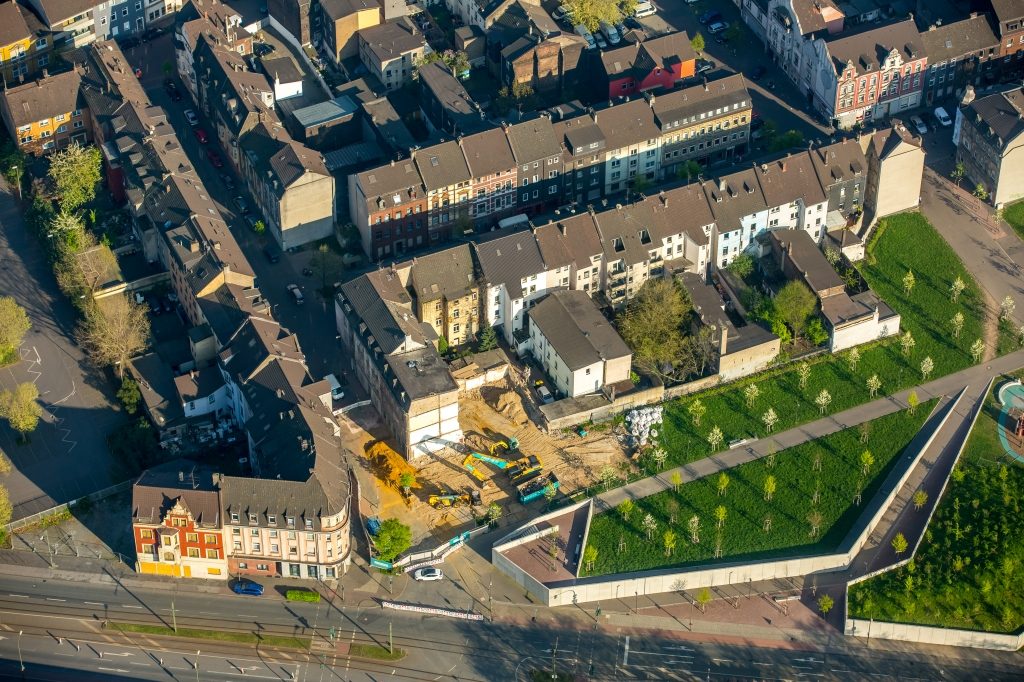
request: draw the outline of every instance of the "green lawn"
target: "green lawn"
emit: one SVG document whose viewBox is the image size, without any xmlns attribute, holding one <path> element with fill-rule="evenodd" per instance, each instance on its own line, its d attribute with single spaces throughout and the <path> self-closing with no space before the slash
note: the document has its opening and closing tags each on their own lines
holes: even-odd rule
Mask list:
<svg viewBox="0 0 1024 682">
<path fill-rule="evenodd" d="M 1024 624 L 1024 603 L 1020 575 L 1024 562 L 1024 526 L 1020 522 L 1020 509 L 1024 487 L 1024 466 L 1003 454 L 997 432 L 998 404 L 991 394 L 969 439 L 961 461 L 933 518 L 917 555 L 911 564 L 851 587 L 849 597 L 850 616 L 861 618 L 1006 633 L 1018 631 Z"/>
<path fill-rule="evenodd" d="M 310 638 L 270 635 L 258 635 L 248 632 L 228 632 L 220 630 L 214 630 L 191 628 L 178 628 L 176 631 L 170 627 L 112 622 L 111 627 L 121 632 L 141 633 L 165 636 L 173 636 L 197 639 L 205 639 L 254 645 L 258 643 L 267 646 L 308 649 L 310 645 Z"/>
<path fill-rule="evenodd" d="M 349 651 L 350 655 L 363 658 L 391 661 L 399 660 L 405 657 L 405 651 L 399 648 L 395 648 L 392 652 L 386 647 L 377 645 L 363 644 L 351 644 Z"/>
<path fill-rule="evenodd" d="M 663 438 L 668 455 L 665 468 L 681 465 L 709 455 L 707 435 L 716 424 L 724 434 L 723 444 L 742 438 L 762 437 L 767 434 L 760 416 L 771 406 L 779 416 L 774 431 L 781 431 L 822 417 L 814 398 L 825 388 L 832 397 L 826 413 L 838 412 L 871 400 L 865 381 L 874 374 L 882 381 L 881 396 L 921 383 L 920 362 L 930 356 L 934 364 L 931 380 L 973 364 L 968 348 L 981 335 L 984 306 L 978 286 L 949 246 L 921 214 L 910 213 L 884 219 L 887 224 L 869 246 L 871 256 L 859 268 L 869 285 L 902 317 L 902 329 L 910 331 L 916 343 L 908 358 L 904 356 L 896 338 L 859 347 L 860 360 L 855 371 L 850 368 L 847 351 L 836 356 L 827 353 L 811 361 L 811 370 L 806 389 L 801 390 L 794 364 L 718 388 L 665 403 Z M 697 396 L 707 409 L 699 427 L 694 425 L 686 409 Z M 956 305 L 950 301 L 949 286 L 958 274 L 968 286 Z M 952 338 L 950 320 L 958 310 L 964 314 L 965 322 L 959 340 Z M 758 385 L 760 395 L 752 408 L 748 408 L 742 391 L 752 382 Z M 910 296 L 904 295 L 902 281 L 909 269 L 917 280 Z"/>
<path fill-rule="evenodd" d="M 1019 201 L 1005 207 L 1003 211 L 1003 218 L 1017 233 L 1024 240 L 1024 201 Z"/>
<path fill-rule="evenodd" d="M 618 510 L 598 514 L 592 521 L 588 543 L 599 551 L 591 575 L 603 574 L 713 562 L 716 543 L 715 508 L 722 504 L 728 512 L 722 531 L 722 556 L 716 561 L 732 561 L 833 551 L 839 545 L 891 469 L 895 459 L 920 429 L 935 401 L 920 405 L 915 414 L 903 411 L 872 421 L 867 442 L 862 444 L 857 427 L 777 453 L 774 467 L 765 458 L 729 470 L 730 483 L 724 496 L 718 495 L 718 476 L 698 480 L 681 486 L 678 491 L 668 491 L 638 500 L 627 522 Z M 669 527 L 679 536 L 673 555 L 667 557 L 662 539 Z M 866 478 L 861 476 L 860 454 L 867 448 L 874 456 L 874 462 Z M 694 515 L 700 516 L 699 544 L 691 543 L 687 524 Z M 821 516 L 819 536 L 811 538 L 808 517 L 815 507 Z M 776 478 L 776 489 L 772 501 L 765 501 L 764 482 L 770 474 Z M 658 524 L 649 541 L 641 523 L 648 513 Z M 861 482 L 865 482 L 860 507 L 853 503 Z M 816 506 L 811 503 L 820 480 L 820 498 Z M 771 531 L 764 531 L 765 516 L 771 515 Z M 816 456 L 820 456 L 820 471 L 815 471 Z M 677 505 L 674 524 L 672 505 Z"/>
</svg>

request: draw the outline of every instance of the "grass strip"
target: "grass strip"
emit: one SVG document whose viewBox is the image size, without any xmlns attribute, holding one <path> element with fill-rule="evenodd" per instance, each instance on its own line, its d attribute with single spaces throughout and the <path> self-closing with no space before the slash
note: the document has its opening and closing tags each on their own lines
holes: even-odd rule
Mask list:
<svg viewBox="0 0 1024 682">
<path fill-rule="evenodd" d="M 399 648 L 395 648 L 393 652 L 384 647 L 373 644 L 351 644 L 349 651 L 349 655 L 364 658 L 389 661 L 400 660 L 406 656 L 406 652 Z"/>
<path fill-rule="evenodd" d="M 172 636 L 199 639 L 205 639 L 228 642 L 289 648 L 309 649 L 310 639 L 289 636 L 265 635 L 258 636 L 248 632 L 229 632 L 218 630 L 213 630 L 190 628 L 179 628 L 175 630 L 165 626 L 113 622 L 109 625 L 119 631 L 164 636 Z"/>
</svg>

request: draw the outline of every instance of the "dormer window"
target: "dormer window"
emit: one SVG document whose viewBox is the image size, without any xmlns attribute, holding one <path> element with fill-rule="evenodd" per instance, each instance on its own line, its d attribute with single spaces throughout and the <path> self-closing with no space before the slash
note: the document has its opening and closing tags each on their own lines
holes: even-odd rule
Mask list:
<svg viewBox="0 0 1024 682">
<path fill-rule="evenodd" d="M 616 236 L 613 240 L 613 248 L 616 253 L 624 251 L 624 244 L 622 239 Z"/>
<path fill-rule="evenodd" d="M 305 528 L 308 530 L 312 530 L 313 526 L 313 523 L 311 519 L 305 519 Z"/>
<path fill-rule="evenodd" d="M 249 523 L 251 524 L 255 524 L 259 521 L 258 520 L 257 514 L 253 513 L 248 514 Z"/>
<path fill-rule="evenodd" d="M 646 245 L 651 243 L 651 238 L 647 229 L 643 229 L 637 234 L 642 244 Z"/>
<path fill-rule="evenodd" d="M 235 512 L 232 512 L 230 516 L 231 516 L 231 522 L 234 523 L 238 523 L 239 521 L 239 514 Z"/>
<path fill-rule="evenodd" d="M 295 528 L 295 518 L 290 516 L 286 517 L 286 521 L 288 529 L 289 528 Z"/>
<path fill-rule="evenodd" d="M 276 525 L 276 515 L 268 515 L 268 523 L 271 525 Z"/>
</svg>

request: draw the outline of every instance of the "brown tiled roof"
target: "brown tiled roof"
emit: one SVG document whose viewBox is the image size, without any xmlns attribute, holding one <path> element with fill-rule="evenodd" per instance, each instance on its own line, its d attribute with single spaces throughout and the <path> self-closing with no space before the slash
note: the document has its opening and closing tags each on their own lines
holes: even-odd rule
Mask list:
<svg viewBox="0 0 1024 682">
<path fill-rule="evenodd" d="M 703 187 L 720 232 L 727 232 L 739 229 L 743 217 L 767 209 L 768 205 L 759 183 L 754 168 L 749 168 L 717 179 L 704 182 Z"/>
<path fill-rule="evenodd" d="M 219 494 L 214 484 L 212 471 L 206 467 L 182 458 L 145 470 L 133 486 L 132 493 L 132 521 L 150 524 L 158 524 L 179 499 L 192 515 L 197 524 L 209 528 L 219 528 L 224 524 L 220 514 Z"/>
<path fill-rule="evenodd" d="M 802 35 L 815 32 L 824 29 L 827 21 L 831 21 L 844 15 L 833 0 L 793 0 L 793 7 L 796 12 Z"/>
<path fill-rule="evenodd" d="M 826 201 L 827 199 L 809 156 L 805 153 L 793 154 L 772 162 L 761 164 L 757 169 L 756 174 L 766 201 L 769 207 L 784 205 L 802 198 L 806 207 Z"/>
<path fill-rule="evenodd" d="M 987 16 L 979 15 L 959 21 L 931 27 L 926 31 L 921 32 L 921 39 L 930 65 L 961 57 L 991 48 L 998 50 L 1000 40 L 993 31 Z M 1022 8 L 1024 8 L 1024 2 L 1020 2 Z"/>
<path fill-rule="evenodd" d="M 507 136 L 502 128 L 494 128 L 462 138 L 460 142 L 471 175 L 478 178 L 509 170 L 516 166 L 516 161 L 514 157 Z"/>
<path fill-rule="evenodd" d="M 594 302 L 586 292 L 575 290 L 553 292 L 529 309 L 529 317 L 547 339 L 551 347 L 572 372 L 602 361 L 607 361 L 630 356 L 631 351 L 608 320 L 602 315 Z"/>
<path fill-rule="evenodd" d="M 471 248 L 467 243 L 415 258 L 411 261 L 397 267 L 411 266 L 411 288 L 420 302 L 435 300 L 442 297 L 451 300 L 465 296 L 475 283 L 475 274 Z"/>
<path fill-rule="evenodd" d="M 30 38 L 32 34 L 23 14 L 30 11 L 22 8 L 16 1 L 0 3 L 0 47 L 10 45 L 18 41 Z"/>
<path fill-rule="evenodd" d="M 67 19 L 83 13 L 95 7 L 98 3 L 93 0 L 36 0 L 43 13 L 43 18 L 48 21 L 51 28 Z"/>
<path fill-rule="evenodd" d="M 913 20 L 908 19 L 897 23 L 872 28 L 855 34 L 845 34 L 826 41 L 827 48 L 831 56 L 836 73 L 841 73 L 848 63 L 852 63 L 858 74 L 876 72 L 892 50 L 896 50 L 904 62 L 925 57 L 924 44 Z"/>
<path fill-rule="evenodd" d="M 858 175 L 865 177 L 867 172 L 867 160 L 860 146 L 855 140 L 845 139 L 846 140 L 811 150 L 809 154 L 822 187 L 828 187 L 837 182 L 846 180 Z"/>
<path fill-rule="evenodd" d="M 81 108 L 79 90 L 82 78 L 76 69 L 11 88 L 1 92 L 15 128 L 41 120 L 51 118 L 57 114 L 66 114 Z"/>
<path fill-rule="evenodd" d="M 628 102 L 607 108 L 597 112 L 597 124 L 603 134 L 608 149 L 616 149 L 650 139 L 658 138 L 661 133 L 655 121 L 654 115 L 650 105 L 645 99 L 641 98 Z"/>
<path fill-rule="evenodd" d="M 415 163 L 427 189 L 431 191 L 469 180 L 471 176 L 463 151 L 459 144 L 454 141 L 447 141 L 424 149 L 418 150 L 415 156 Z"/>
<path fill-rule="evenodd" d="M 426 43 L 425 37 L 409 19 L 403 17 L 397 20 L 388 22 L 358 31 L 361 43 L 383 63 L 399 58 L 404 54 L 423 48 Z"/>
<path fill-rule="evenodd" d="M 381 210 L 378 204 L 381 199 L 385 202 L 385 207 L 403 203 L 417 197 L 425 196 L 426 191 L 416 163 L 411 159 L 404 159 L 357 174 L 359 184 L 365 193 L 371 211 Z M 397 194 L 398 200 L 394 199 Z"/>
<path fill-rule="evenodd" d="M 686 32 L 675 32 L 639 43 L 634 43 L 615 49 L 603 52 L 601 58 L 606 74 L 610 77 L 617 77 L 630 74 L 639 77 L 645 76 L 656 68 L 668 69 L 679 63 L 697 59 Z"/>
<path fill-rule="evenodd" d="M 535 230 L 536 240 L 540 249 L 544 263 L 550 268 L 562 267 L 566 265 L 574 264 L 579 268 L 586 268 L 592 266 L 591 257 L 601 256 L 604 250 L 594 216 L 589 211 L 577 214 L 560 218 Z"/>
<path fill-rule="evenodd" d="M 994 13 L 1000 22 L 1004 22 L 1014 19 L 1024 17 L 1024 3 L 1020 0 L 990 0 Z"/>
<path fill-rule="evenodd" d="M 663 132 L 679 125 L 692 123 L 698 120 L 700 115 L 710 112 L 714 115 L 715 110 L 720 108 L 738 110 L 752 107 L 752 102 L 744 77 L 739 73 L 702 84 L 654 96 L 653 108 L 657 122 Z"/>
</svg>

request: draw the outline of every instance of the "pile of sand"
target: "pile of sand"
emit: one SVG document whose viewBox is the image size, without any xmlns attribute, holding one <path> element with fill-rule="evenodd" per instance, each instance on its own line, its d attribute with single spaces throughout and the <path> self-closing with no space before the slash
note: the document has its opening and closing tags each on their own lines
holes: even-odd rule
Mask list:
<svg viewBox="0 0 1024 682">
<path fill-rule="evenodd" d="M 527 421 L 527 416 L 523 407 L 520 396 L 514 391 L 509 390 L 501 393 L 496 402 L 495 409 L 516 425 L 521 425 Z"/>
</svg>

